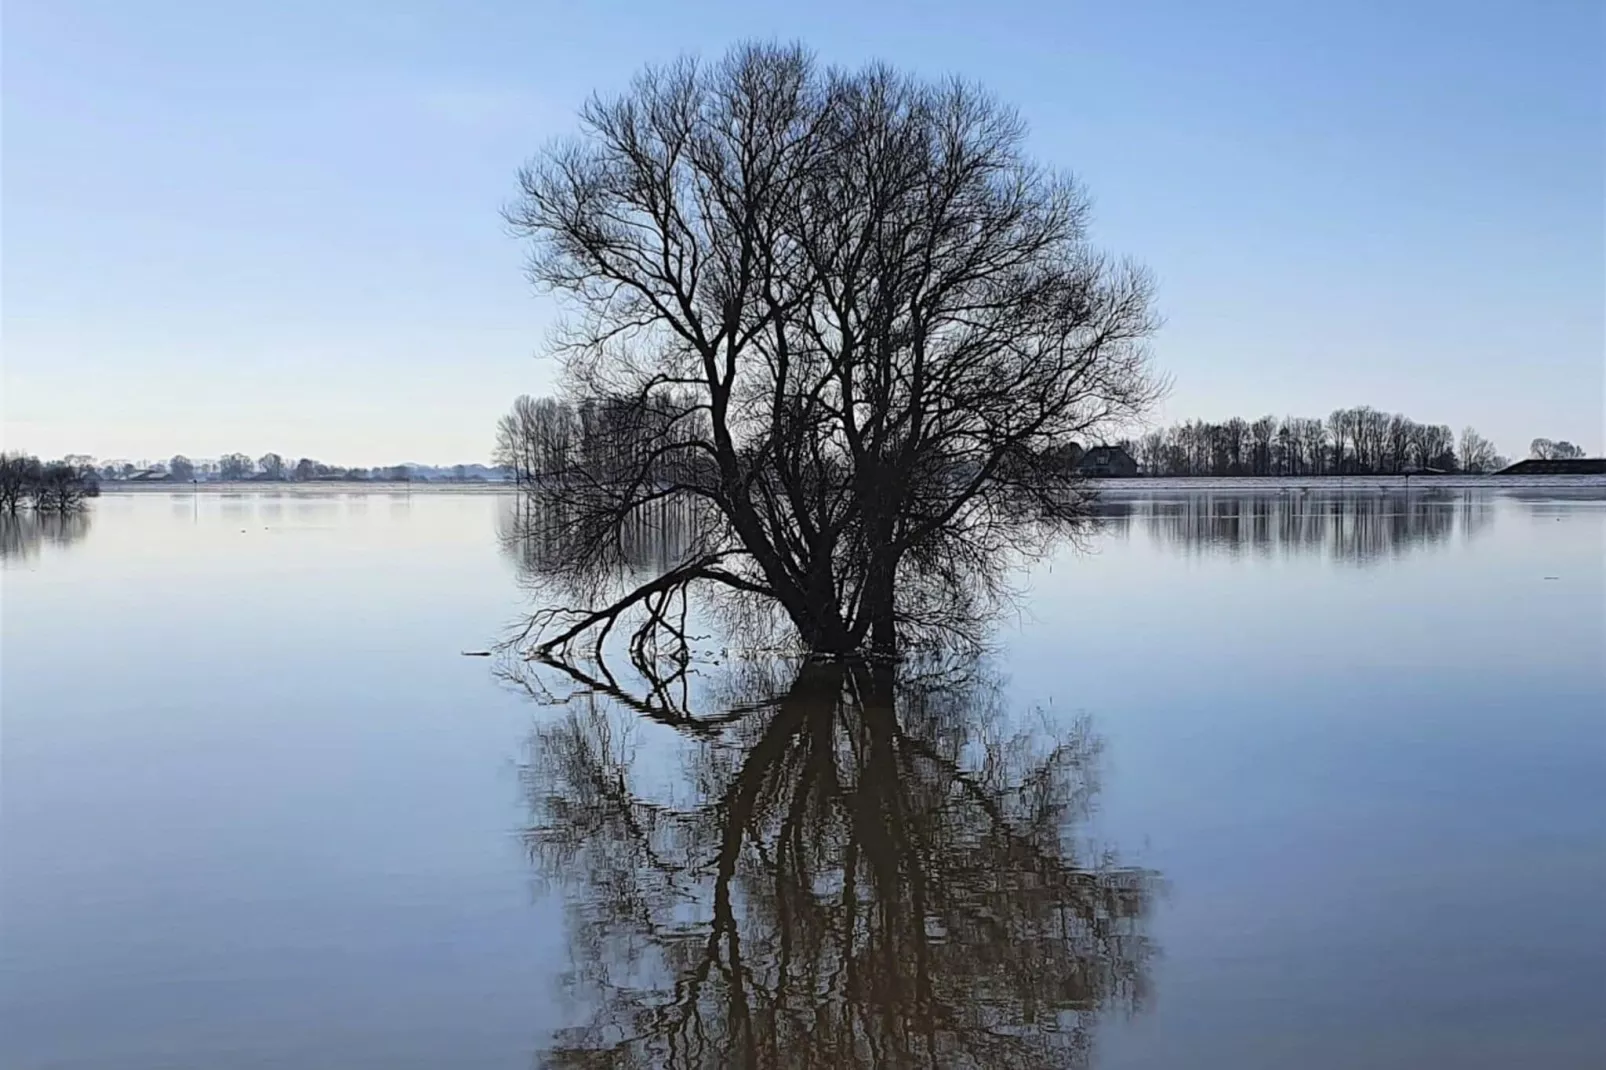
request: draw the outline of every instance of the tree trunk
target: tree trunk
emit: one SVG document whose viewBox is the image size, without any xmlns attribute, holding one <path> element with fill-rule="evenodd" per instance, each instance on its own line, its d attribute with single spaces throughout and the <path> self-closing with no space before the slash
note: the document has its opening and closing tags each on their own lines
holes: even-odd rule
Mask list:
<svg viewBox="0 0 1606 1070">
<path fill-rule="evenodd" d="M 868 581 L 863 609 L 869 622 L 870 653 L 878 659 L 895 659 L 898 649 L 895 589 L 896 564 L 887 559 L 891 554 L 878 554 Z"/>
</svg>

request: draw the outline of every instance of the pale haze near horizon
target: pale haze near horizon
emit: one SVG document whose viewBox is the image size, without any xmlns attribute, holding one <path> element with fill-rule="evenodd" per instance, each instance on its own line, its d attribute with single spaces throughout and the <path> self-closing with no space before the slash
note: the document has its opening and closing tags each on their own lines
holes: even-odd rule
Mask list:
<svg viewBox="0 0 1606 1070">
<path fill-rule="evenodd" d="M 831 64 L 880 59 L 925 76 L 961 75 L 982 84 L 1025 116 L 1033 156 L 1079 175 L 1095 199 L 1094 243 L 1151 267 L 1165 324 L 1152 348 L 1175 387 L 1155 420 L 1323 414 L 1358 403 L 1482 432 L 1515 459 L 1535 436 L 1568 439 L 1602 454 L 1606 380 L 1606 6 L 1596 2 L 1339 4 L 759 4 L 308 2 L 223 4 L 9 0 L 3 22 L 3 440 L 5 448 L 135 459 L 275 451 L 348 465 L 485 461 L 497 418 L 517 394 L 551 390 L 554 365 L 537 357 L 561 308 L 523 279 L 524 249 L 505 233 L 498 211 L 515 193 L 515 170 L 552 137 L 575 131 L 575 110 L 593 90 L 620 91 L 639 67 L 690 52 L 713 58 L 744 38 L 800 39 Z"/>
</svg>

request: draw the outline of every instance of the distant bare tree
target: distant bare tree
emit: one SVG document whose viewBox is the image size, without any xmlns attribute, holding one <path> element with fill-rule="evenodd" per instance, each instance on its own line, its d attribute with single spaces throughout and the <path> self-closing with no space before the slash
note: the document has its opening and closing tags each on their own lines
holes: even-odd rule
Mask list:
<svg viewBox="0 0 1606 1070">
<path fill-rule="evenodd" d="M 285 479 L 285 462 L 282 456 L 274 452 L 268 452 L 258 459 L 257 466 L 261 473 L 262 477 L 268 480 L 278 481 Z"/>
<path fill-rule="evenodd" d="M 581 431 L 580 420 L 572 406 L 554 399 L 521 395 L 510 410 L 498 423 L 493 462 L 511 470 L 517 483 L 522 484 L 568 471 L 575 458 L 571 455 L 579 440 Z"/>
<path fill-rule="evenodd" d="M 23 505 L 30 504 L 35 490 L 40 481 L 41 465 L 37 458 L 19 454 L 0 453 L 0 511 L 15 512 Z"/>
<path fill-rule="evenodd" d="M 219 459 L 219 472 L 220 478 L 226 481 L 237 481 L 249 479 L 254 472 L 254 464 L 248 456 L 242 453 L 231 453 Z"/>
<path fill-rule="evenodd" d="M 1545 438 L 1537 438 L 1532 441 L 1530 448 L 1530 456 L 1536 459 L 1546 460 L 1551 459 L 1582 459 L 1586 454 L 1584 449 L 1565 440 L 1555 441 Z"/>
<path fill-rule="evenodd" d="M 532 279 L 571 298 L 578 313 L 563 340 L 564 384 L 578 418 L 600 418 L 585 434 L 611 461 L 576 455 L 531 489 L 542 501 L 531 517 L 560 526 L 574 546 L 554 580 L 573 589 L 580 604 L 532 622 L 547 650 L 599 633 L 636 608 L 657 628 L 694 587 L 730 591 L 775 602 L 807 645 L 819 651 L 895 650 L 900 634 L 971 623 L 986 613 L 1015 554 L 1041 551 L 1086 515 L 1078 480 L 1053 451 L 1073 439 L 1098 440 L 1144 412 L 1158 393 L 1141 344 L 1154 328 L 1145 273 L 1104 259 L 1087 244 L 1088 199 L 1072 181 L 1026 157 L 1018 116 L 963 82 L 928 84 L 877 65 L 858 71 L 822 70 L 801 48 L 745 46 L 710 66 L 687 61 L 644 72 L 621 98 L 595 98 L 582 110 L 583 137 L 555 145 L 524 172 L 509 224 L 533 243 Z M 618 582 L 618 533 L 672 501 L 692 514 L 698 533 L 686 557 L 656 575 Z"/>
<path fill-rule="evenodd" d="M 1274 473 L 1274 447 L 1277 437 L 1278 422 L 1274 416 L 1266 415 L 1255 420 L 1250 426 L 1252 449 L 1251 469 L 1255 475 L 1270 475 Z"/>
<path fill-rule="evenodd" d="M 186 456 L 180 454 L 172 457 L 168 464 L 168 471 L 170 479 L 180 482 L 191 482 L 195 477 L 195 467 L 192 461 Z"/>
<path fill-rule="evenodd" d="M 1497 454 L 1495 446 L 1469 425 L 1463 429 L 1458 449 L 1460 468 L 1469 474 L 1480 474 L 1494 471 Z"/>
<path fill-rule="evenodd" d="M 307 481 L 313 479 L 318 473 L 318 463 L 312 459 L 304 457 L 297 462 L 292 474 L 292 478 L 297 481 Z"/>
</svg>

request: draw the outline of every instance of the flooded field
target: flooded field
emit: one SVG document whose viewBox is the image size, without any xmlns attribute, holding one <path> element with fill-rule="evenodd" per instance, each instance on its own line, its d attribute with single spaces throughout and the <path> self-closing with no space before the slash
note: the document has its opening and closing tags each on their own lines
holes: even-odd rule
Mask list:
<svg viewBox="0 0 1606 1070">
<path fill-rule="evenodd" d="M 13 1068 L 587 1066 L 1587 1067 L 1606 1051 L 1600 1006 L 1606 951 L 1606 485 L 1556 479 L 1513 488 L 1472 481 L 1255 484 L 1208 481 L 1112 484 L 1088 543 L 1029 570 L 987 656 L 913 664 L 893 673 L 745 656 L 730 637 L 714 639 L 683 691 L 648 694 L 482 658 L 529 608 L 518 557 L 501 542 L 511 495 L 385 488 L 109 493 L 74 519 L 4 526 L 0 776 L 0 1063 Z"/>
</svg>

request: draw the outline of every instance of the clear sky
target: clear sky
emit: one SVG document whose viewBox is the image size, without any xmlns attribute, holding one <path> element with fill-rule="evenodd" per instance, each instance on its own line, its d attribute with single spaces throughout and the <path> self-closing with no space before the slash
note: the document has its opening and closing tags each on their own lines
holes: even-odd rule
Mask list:
<svg viewBox="0 0 1606 1070">
<path fill-rule="evenodd" d="M 553 369 L 537 357 L 557 307 L 525 284 L 521 250 L 499 221 L 518 166 L 550 137 L 573 129 L 573 112 L 592 89 L 620 89 L 639 66 L 690 51 L 712 56 L 745 37 L 800 38 L 831 63 L 880 58 L 927 75 L 962 74 L 986 85 L 1027 117 L 1034 154 L 1079 173 L 1096 199 L 1095 241 L 1152 267 L 1166 323 L 1154 351 L 1176 383 L 1160 419 L 1323 413 L 1364 403 L 1431 421 L 1476 426 L 1514 457 L 1539 434 L 1602 450 L 1606 383 L 1606 5 L 1599 0 L 1158 2 L 723 3 L 364 0 L 6 0 L 3 25 L 3 410 L 6 447 L 123 458 L 275 451 L 350 464 L 484 460 L 496 418 L 517 393 L 547 390 Z"/>
</svg>

